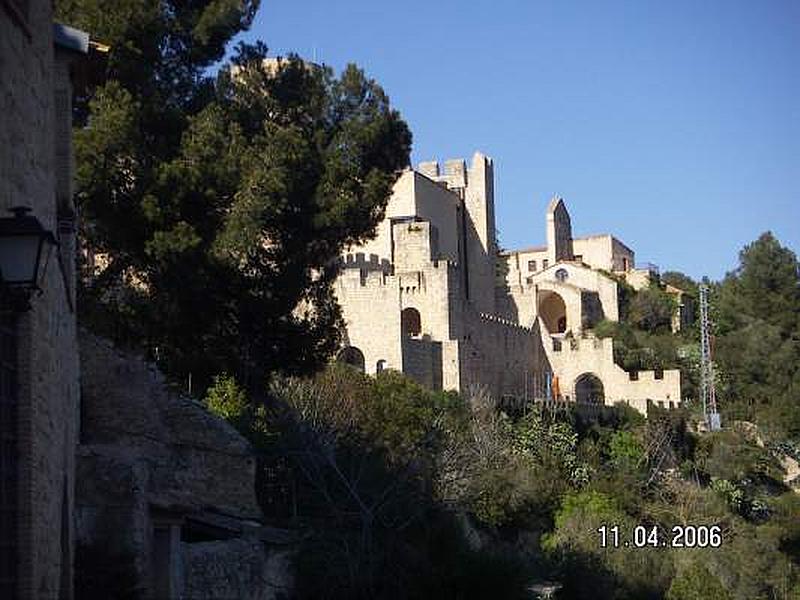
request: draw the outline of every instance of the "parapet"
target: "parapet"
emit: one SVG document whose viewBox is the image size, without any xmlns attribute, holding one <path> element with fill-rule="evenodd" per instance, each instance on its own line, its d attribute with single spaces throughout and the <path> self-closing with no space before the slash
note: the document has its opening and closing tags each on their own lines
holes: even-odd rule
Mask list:
<svg viewBox="0 0 800 600">
<path fill-rule="evenodd" d="M 587 338 L 553 338 L 553 351 L 569 353 L 572 352 L 590 352 L 603 351 L 613 356 L 613 339 L 609 337 L 607 338 L 598 338 L 591 337 Z"/>
<path fill-rule="evenodd" d="M 532 327 L 527 327 L 509 319 L 493 314 L 480 312 L 479 315 L 480 319 L 486 322 L 500 324 L 511 328 L 529 333 L 532 333 Z"/>
<path fill-rule="evenodd" d="M 388 275 L 381 270 L 368 270 L 356 268 L 343 269 L 337 280 L 337 285 L 344 289 L 367 288 L 385 288 L 392 277 Z"/>
<path fill-rule="evenodd" d="M 348 253 L 339 258 L 342 269 L 362 269 L 368 271 L 382 271 L 386 273 L 391 273 L 391 264 L 388 258 L 380 259 L 379 255 L 373 254 L 366 255 L 362 252 L 356 253 Z"/>
<path fill-rule="evenodd" d="M 438 161 L 427 161 L 419 163 L 416 170 L 429 178 L 440 183 L 444 184 L 450 189 L 454 190 L 467 188 L 468 178 L 466 164 L 465 160 L 461 158 L 449 159 L 444 162 L 444 168 L 442 169 Z"/>
</svg>

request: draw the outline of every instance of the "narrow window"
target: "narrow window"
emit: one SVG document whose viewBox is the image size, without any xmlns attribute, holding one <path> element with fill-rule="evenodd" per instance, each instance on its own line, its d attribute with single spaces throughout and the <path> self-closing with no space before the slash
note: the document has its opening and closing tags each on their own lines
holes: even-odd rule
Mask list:
<svg viewBox="0 0 800 600">
<path fill-rule="evenodd" d="M 549 261 L 548 259 L 544 259 L 542 262 L 542 266 L 543 270 L 547 269 L 549 265 Z"/>
<path fill-rule="evenodd" d="M 532 260 L 528 261 L 528 271 L 531 272 L 536 272 L 537 268 L 537 265 L 536 260 Z"/>
</svg>

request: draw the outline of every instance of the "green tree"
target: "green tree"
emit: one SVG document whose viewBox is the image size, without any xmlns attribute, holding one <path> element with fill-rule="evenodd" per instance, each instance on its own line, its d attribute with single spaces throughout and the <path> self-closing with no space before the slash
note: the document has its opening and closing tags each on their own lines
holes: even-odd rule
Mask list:
<svg viewBox="0 0 800 600">
<path fill-rule="evenodd" d="M 648 287 L 637 291 L 630 302 L 628 321 L 640 329 L 651 332 L 664 331 L 670 331 L 672 317 L 676 309 L 675 300 L 655 283 L 654 284 Z"/>
<path fill-rule="evenodd" d="M 722 307 L 724 316 L 735 324 L 745 324 L 747 317 L 756 318 L 778 327 L 783 337 L 797 331 L 800 324 L 800 265 L 794 252 L 780 244 L 771 232 L 765 232 L 754 242 L 746 246 L 740 254 L 740 264 L 736 271 L 727 277 L 723 285 L 728 287 L 726 301 Z M 732 312 L 737 310 L 741 313 L 738 317 Z"/>
<path fill-rule="evenodd" d="M 768 231 L 741 251 L 739 267 L 714 288 L 712 298 L 713 318 L 717 336 L 714 348 L 722 382 L 720 388 L 723 412 L 730 418 L 743 418 L 757 421 L 770 436 L 800 436 L 800 320 L 800 266 L 794 253 L 784 246 Z"/>
<path fill-rule="evenodd" d="M 717 579 L 702 565 L 695 563 L 674 578 L 666 596 L 667 600 L 731 600 L 731 596 Z"/>
<path fill-rule="evenodd" d="M 233 61 L 212 79 L 206 69 L 220 59 L 230 38 L 248 26 L 259 3 L 234 0 L 206 0 L 189 4 L 173 1 L 119 0 L 112 6 L 96 0 L 62 0 L 57 4 L 59 19 L 87 30 L 112 44 L 107 83 L 78 106 L 88 125 L 75 131 L 78 199 L 85 224 L 83 235 L 90 248 L 109 257 L 108 265 L 81 294 L 85 320 L 117 340 L 147 347 L 171 375 L 183 377 L 190 372 L 201 390 L 216 372 L 229 372 L 249 391 L 260 393 L 268 373 L 277 370 L 300 374 L 317 368 L 339 344 L 340 314 L 330 286 L 337 273 L 337 256 L 346 245 L 370 238 L 381 217 L 398 172 L 408 164 L 411 135 L 381 88 L 352 65 L 336 78 L 330 69 L 314 66 L 292 57 L 276 65 L 265 65 L 266 47 L 240 45 Z"/>
<path fill-rule="evenodd" d="M 663 283 L 668 284 L 680 289 L 696 298 L 698 293 L 698 284 L 689 276 L 683 273 L 676 271 L 667 271 L 662 273 L 660 278 Z"/>
</svg>

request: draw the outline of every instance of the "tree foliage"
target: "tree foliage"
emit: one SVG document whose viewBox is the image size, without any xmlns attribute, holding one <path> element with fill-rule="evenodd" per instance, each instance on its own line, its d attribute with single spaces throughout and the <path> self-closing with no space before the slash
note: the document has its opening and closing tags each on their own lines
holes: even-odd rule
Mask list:
<svg viewBox="0 0 800 600">
<path fill-rule="evenodd" d="M 229 371 L 250 391 L 261 389 L 269 371 L 299 373 L 317 369 L 339 343 L 339 311 L 330 287 L 337 273 L 337 258 L 344 246 L 370 238 L 381 217 L 398 172 L 408 164 L 411 135 L 380 86 L 351 64 L 338 78 L 327 68 L 303 62 L 296 57 L 265 65 L 266 47 L 240 45 L 233 59 L 212 79 L 205 70 L 221 57 L 229 38 L 248 26 L 258 3 L 221 0 L 186 3 L 145 0 L 116 2 L 114 9 L 94 0 L 63 0 L 58 7 L 59 18 L 88 30 L 112 45 L 107 82 L 78 106 L 87 119 L 75 132 L 78 199 L 85 226 L 82 233 L 87 245 L 109 263 L 82 292 L 84 319 L 119 340 L 145 346 L 174 377 L 192 373 L 199 387 L 205 387 L 214 373 Z"/>
<path fill-rule="evenodd" d="M 800 436 L 800 267 L 795 253 L 781 245 L 768 231 L 741 251 L 739 267 L 714 288 L 712 303 L 716 334 L 716 358 L 722 381 L 720 389 L 723 411 L 727 411 L 731 418 L 743 418 L 757 421 L 775 436 Z"/>
</svg>

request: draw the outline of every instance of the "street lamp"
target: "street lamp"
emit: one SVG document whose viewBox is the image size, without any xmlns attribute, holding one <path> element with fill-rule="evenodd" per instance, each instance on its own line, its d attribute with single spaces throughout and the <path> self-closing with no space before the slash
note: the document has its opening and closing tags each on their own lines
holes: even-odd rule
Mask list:
<svg viewBox="0 0 800 600">
<path fill-rule="evenodd" d="M 36 217 L 28 215 L 31 209 L 27 207 L 19 206 L 10 209 L 14 216 L 0 219 L 0 303 L 3 309 L 10 309 L 16 312 L 30 310 L 30 298 L 34 292 L 42 293 L 41 285 L 51 253 L 57 243 L 53 234 L 45 229 Z"/>
</svg>

